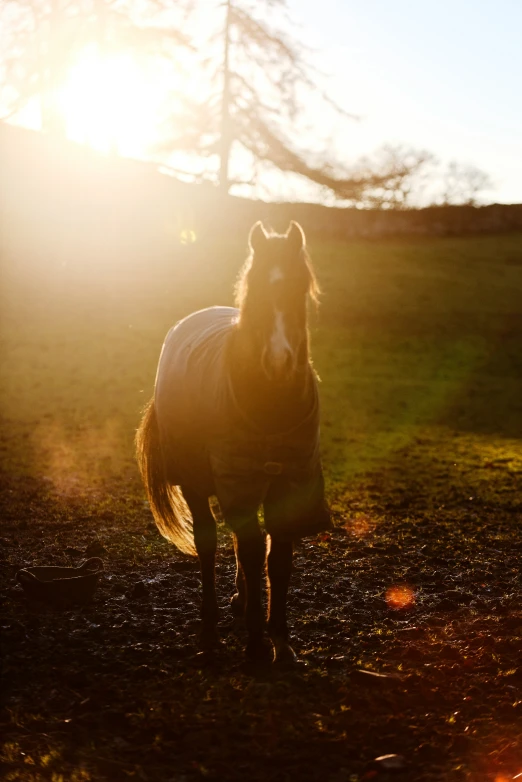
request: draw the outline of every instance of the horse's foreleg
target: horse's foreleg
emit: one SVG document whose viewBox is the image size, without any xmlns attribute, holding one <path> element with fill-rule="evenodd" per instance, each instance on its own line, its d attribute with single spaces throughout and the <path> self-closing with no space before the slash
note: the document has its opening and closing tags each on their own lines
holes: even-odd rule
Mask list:
<svg viewBox="0 0 522 782">
<path fill-rule="evenodd" d="M 245 618 L 248 635 L 248 642 L 246 652 L 249 659 L 257 661 L 269 661 L 272 656 L 272 651 L 264 637 L 264 620 L 262 600 L 262 580 L 266 555 L 266 543 L 257 521 L 257 517 L 241 524 L 235 533 L 236 541 L 236 548 L 240 569 L 244 575 L 246 599 L 245 610 Z"/>
<path fill-rule="evenodd" d="M 275 648 L 275 662 L 295 662 L 296 656 L 289 643 L 286 612 L 287 594 L 291 575 L 293 551 L 292 541 L 282 541 L 271 536 L 268 558 L 269 598 L 268 631 Z"/>
<path fill-rule="evenodd" d="M 246 587 L 245 578 L 239 558 L 238 552 L 237 535 L 233 536 L 236 561 L 236 576 L 235 580 L 236 588 L 236 593 L 232 596 L 231 605 L 233 615 L 238 618 L 244 616 L 246 601 Z"/>
<path fill-rule="evenodd" d="M 215 585 L 215 564 L 217 545 L 217 535 L 216 524 L 209 507 L 208 498 L 182 487 L 183 494 L 193 516 L 194 534 L 194 540 L 200 564 L 202 581 L 202 600 L 201 611 L 202 627 L 200 639 L 203 646 L 211 646 L 218 642 L 217 626 L 218 618 L 218 608 Z"/>
</svg>

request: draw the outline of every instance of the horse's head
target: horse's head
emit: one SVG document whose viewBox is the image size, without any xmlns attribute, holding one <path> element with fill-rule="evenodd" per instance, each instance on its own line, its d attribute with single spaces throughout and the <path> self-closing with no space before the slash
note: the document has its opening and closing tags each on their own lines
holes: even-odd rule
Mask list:
<svg viewBox="0 0 522 782">
<path fill-rule="evenodd" d="M 240 326 L 252 344 L 252 358 L 259 357 L 262 370 L 269 379 L 284 381 L 293 376 L 298 369 L 306 366 L 308 361 L 307 304 L 308 294 L 316 301 L 318 288 L 306 249 L 304 232 L 297 222 L 292 221 L 285 235 L 267 234 L 261 222 L 256 223 L 251 230 L 249 239 L 250 255 L 241 274 L 237 290 L 238 304 L 241 310 Z"/>
</svg>

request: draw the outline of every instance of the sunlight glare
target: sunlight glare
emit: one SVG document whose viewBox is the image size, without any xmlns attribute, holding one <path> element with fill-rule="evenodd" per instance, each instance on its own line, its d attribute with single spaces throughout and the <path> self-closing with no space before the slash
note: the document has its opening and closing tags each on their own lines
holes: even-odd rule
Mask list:
<svg viewBox="0 0 522 782">
<path fill-rule="evenodd" d="M 102 57 L 95 46 L 85 49 L 71 69 L 60 95 L 60 105 L 66 122 L 66 135 L 70 140 L 85 144 L 105 153 L 116 152 L 123 155 L 136 156 L 143 154 L 154 140 L 155 122 L 159 110 L 160 93 L 136 60 L 130 54 L 121 52 Z"/>
</svg>

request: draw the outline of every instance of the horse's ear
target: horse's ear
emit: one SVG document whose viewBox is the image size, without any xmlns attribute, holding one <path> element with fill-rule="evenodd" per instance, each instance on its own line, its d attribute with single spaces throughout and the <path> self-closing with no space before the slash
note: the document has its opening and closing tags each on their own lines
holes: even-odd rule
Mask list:
<svg viewBox="0 0 522 782">
<path fill-rule="evenodd" d="M 249 235 L 249 246 L 254 253 L 258 253 L 267 245 L 268 237 L 260 220 L 253 225 Z"/>
<path fill-rule="evenodd" d="M 305 247 L 305 235 L 301 226 L 295 221 L 291 221 L 286 236 L 287 236 L 287 240 L 293 252 L 297 253 Z"/>
</svg>

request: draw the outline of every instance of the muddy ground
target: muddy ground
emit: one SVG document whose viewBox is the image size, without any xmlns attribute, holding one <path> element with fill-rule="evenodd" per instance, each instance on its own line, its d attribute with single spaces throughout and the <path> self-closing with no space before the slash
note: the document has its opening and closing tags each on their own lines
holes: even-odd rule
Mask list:
<svg viewBox="0 0 522 782">
<path fill-rule="evenodd" d="M 291 630 L 301 663 L 294 669 L 250 669 L 243 660 L 244 631 L 233 624 L 227 602 L 233 590 L 234 560 L 230 538 L 222 532 L 217 579 L 221 598 L 223 647 L 214 655 L 197 650 L 199 583 L 198 566 L 159 537 L 139 491 L 121 496 L 121 485 L 95 496 L 60 501 L 44 482 L 7 479 L 2 493 L 3 553 L 1 562 L 3 671 L 2 777 L 11 780 L 262 780 L 361 780 L 399 778 L 406 780 L 512 780 L 522 771 L 521 556 L 520 503 L 491 506 L 454 485 L 443 506 L 427 510 L 420 488 L 396 489 L 392 470 L 382 470 L 352 492 L 344 511 L 335 510 L 337 529 L 297 546 L 290 601 Z M 90 555 L 103 557 L 106 572 L 91 603 L 61 609 L 28 601 L 14 579 L 17 568 L 35 563 L 76 565 Z M 503 459 L 481 467 L 487 475 L 492 474 L 513 499 L 518 473 Z M 370 762 L 386 753 L 403 756 L 391 776 Z M 401 459 L 412 468 L 412 454 L 405 451 Z"/>
</svg>

